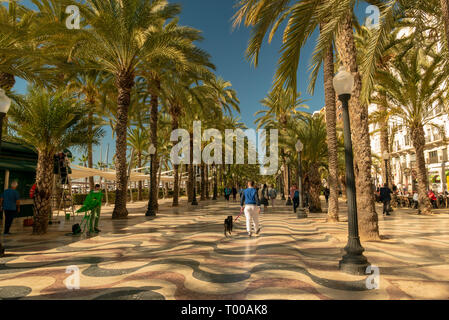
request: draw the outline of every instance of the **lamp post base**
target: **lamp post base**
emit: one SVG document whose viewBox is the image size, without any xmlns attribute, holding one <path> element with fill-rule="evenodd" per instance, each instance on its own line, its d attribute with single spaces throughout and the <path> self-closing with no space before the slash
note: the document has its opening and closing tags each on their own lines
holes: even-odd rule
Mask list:
<svg viewBox="0 0 449 320">
<path fill-rule="evenodd" d="M 196 199 L 196 197 L 194 197 L 192 201 L 191 205 L 196 205 L 194 206 L 198 205 L 198 203 Z"/>
<path fill-rule="evenodd" d="M 3 246 L 1 244 L 0 246 L 0 257 L 4 257 L 5 250 Z"/>
<path fill-rule="evenodd" d="M 367 268 L 370 264 L 367 259 L 363 254 L 364 249 L 363 249 L 358 238 L 352 238 L 354 239 L 349 239 L 348 244 L 345 248 L 346 253 L 339 262 L 339 269 L 344 272 L 349 274 L 358 275 L 365 275 Z"/>
<path fill-rule="evenodd" d="M 290 196 L 289 196 L 285 205 L 287 206 L 291 206 L 292 204 L 292 202 Z"/>
<path fill-rule="evenodd" d="M 299 219 L 303 219 L 308 217 L 306 212 L 304 208 L 298 208 L 297 217 Z"/>
</svg>

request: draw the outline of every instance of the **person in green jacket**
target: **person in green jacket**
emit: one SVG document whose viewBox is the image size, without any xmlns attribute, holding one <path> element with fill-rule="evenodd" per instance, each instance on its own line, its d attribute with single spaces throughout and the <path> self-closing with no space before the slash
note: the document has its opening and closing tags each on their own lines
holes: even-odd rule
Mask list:
<svg viewBox="0 0 449 320">
<path fill-rule="evenodd" d="M 91 211 L 89 222 L 89 232 L 95 232 L 97 233 L 102 231 L 98 229 L 98 226 L 100 217 L 101 209 L 103 194 L 100 189 L 100 185 L 96 184 L 94 190 L 90 191 L 83 204 L 83 206 L 76 212 L 84 212 Z"/>
</svg>

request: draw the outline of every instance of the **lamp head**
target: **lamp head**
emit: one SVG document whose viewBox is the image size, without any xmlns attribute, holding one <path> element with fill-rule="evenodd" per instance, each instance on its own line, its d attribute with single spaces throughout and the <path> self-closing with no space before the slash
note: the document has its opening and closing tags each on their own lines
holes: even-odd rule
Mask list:
<svg viewBox="0 0 449 320">
<path fill-rule="evenodd" d="M 156 149 L 154 145 L 155 144 L 151 144 L 149 148 L 149 153 L 150 155 L 154 155 L 156 153 Z"/>
<path fill-rule="evenodd" d="M 4 113 L 6 114 L 9 110 L 11 103 L 11 99 L 5 95 L 5 91 L 2 89 L 0 89 L 0 113 Z"/>
<path fill-rule="evenodd" d="M 384 152 L 383 155 L 383 159 L 385 160 L 389 160 L 390 158 L 390 154 L 388 152 Z"/>
<path fill-rule="evenodd" d="M 295 146 L 296 150 L 298 153 L 301 152 L 302 152 L 304 146 L 301 141 L 302 140 L 298 140 L 298 141 Z"/>
<path fill-rule="evenodd" d="M 338 72 L 335 76 L 333 80 L 334 88 L 338 96 L 346 94 L 351 94 L 353 89 L 354 83 L 354 76 L 349 72 L 342 66 L 341 66 Z"/>
</svg>

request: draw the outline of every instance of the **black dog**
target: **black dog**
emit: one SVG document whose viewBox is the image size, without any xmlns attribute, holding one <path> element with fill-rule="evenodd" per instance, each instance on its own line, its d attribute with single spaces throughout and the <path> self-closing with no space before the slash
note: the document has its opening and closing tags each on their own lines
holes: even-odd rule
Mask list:
<svg viewBox="0 0 449 320">
<path fill-rule="evenodd" d="M 224 221 L 224 234 L 227 238 L 227 234 L 228 232 L 230 236 L 231 235 L 233 227 L 233 218 L 232 216 L 228 216 Z"/>
</svg>

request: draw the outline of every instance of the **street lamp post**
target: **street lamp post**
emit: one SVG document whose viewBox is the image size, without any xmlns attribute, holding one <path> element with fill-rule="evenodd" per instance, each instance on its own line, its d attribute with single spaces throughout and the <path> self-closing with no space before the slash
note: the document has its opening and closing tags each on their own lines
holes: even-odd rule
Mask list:
<svg viewBox="0 0 449 320">
<path fill-rule="evenodd" d="M 5 91 L 2 89 L 0 89 L 0 152 L 1 150 L 2 136 L 3 122 L 7 112 L 8 112 L 11 104 L 11 99 L 5 95 Z M 3 246 L 2 242 L 0 242 L 0 257 L 3 257 L 4 255 L 5 250 Z M 3 226 L 3 213 L 1 213 L 2 217 L 1 215 L 2 224 Z M 0 231 L 3 235 L 3 227 Z"/>
<path fill-rule="evenodd" d="M 303 201 L 302 188 L 302 173 L 301 158 L 301 154 L 303 150 L 303 145 L 300 139 L 295 146 L 298 156 L 298 183 L 299 201 L 299 205 L 297 217 L 300 218 L 307 218 L 307 214 L 304 209 Z"/>
<path fill-rule="evenodd" d="M 193 168 L 194 168 L 194 175 L 193 179 L 194 177 L 193 190 L 193 197 L 191 205 L 196 205 L 194 206 L 198 205 L 198 203 L 196 197 L 196 191 L 197 177 L 197 173 L 195 165 Z"/>
<path fill-rule="evenodd" d="M 288 164 L 287 167 L 287 175 L 288 189 L 289 193 L 288 194 L 288 198 L 286 202 L 286 206 L 292 206 L 292 201 L 290 195 L 290 189 L 291 185 L 290 176 L 290 164 Z"/>
<path fill-rule="evenodd" d="M 356 198 L 356 191 L 353 162 L 353 155 L 351 133 L 348 105 L 354 84 L 354 78 L 352 74 L 346 71 L 342 66 L 333 81 L 334 87 L 339 99 L 342 103 L 343 110 L 344 132 L 345 154 L 347 205 L 348 203 L 348 243 L 344 249 L 346 253 L 339 262 L 339 269 L 347 273 L 361 275 L 365 274 L 367 267 L 370 265 L 367 259 L 363 254 L 364 250 L 360 242 L 358 227 L 357 207 Z"/>
<path fill-rule="evenodd" d="M 212 200 L 217 200 L 217 196 L 218 192 L 217 187 L 217 169 L 215 164 L 215 162 L 213 166 L 214 172 L 214 177 L 213 196 Z"/>
<path fill-rule="evenodd" d="M 154 145 L 155 144 L 151 144 L 149 148 L 150 160 L 150 175 L 149 198 L 148 207 L 147 209 L 146 216 L 155 216 L 156 214 L 153 205 L 153 194 L 152 183 L 151 179 L 153 170 L 154 154 L 156 153 L 156 149 Z"/>
<path fill-rule="evenodd" d="M 282 165 L 281 170 L 281 178 L 280 182 L 281 188 L 281 193 L 282 195 L 281 200 L 286 200 L 285 196 L 284 185 L 284 180 L 283 180 L 285 176 L 284 175 L 284 168 Z"/>
</svg>

